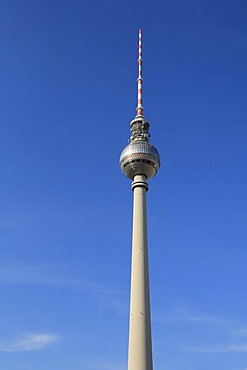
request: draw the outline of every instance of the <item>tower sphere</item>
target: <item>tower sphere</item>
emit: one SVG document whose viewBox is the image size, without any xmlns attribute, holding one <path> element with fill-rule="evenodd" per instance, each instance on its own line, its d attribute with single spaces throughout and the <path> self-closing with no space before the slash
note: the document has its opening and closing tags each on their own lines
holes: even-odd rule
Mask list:
<svg viewBox="0 0 247 370">
<path fill-rule="evenodd" d="M 158 151 L 150 142 L 145 140 L 136 139 L 132 141 L 125 147 L 120 156 L 120 165 L 121 169 L 125 176 L 131 179 L 134 179 L 134 176 L 141 174 L 146 176 L 147 179 L 154 177 L 158 171 L 160 166 L 160 157 Z"/>
</svg>

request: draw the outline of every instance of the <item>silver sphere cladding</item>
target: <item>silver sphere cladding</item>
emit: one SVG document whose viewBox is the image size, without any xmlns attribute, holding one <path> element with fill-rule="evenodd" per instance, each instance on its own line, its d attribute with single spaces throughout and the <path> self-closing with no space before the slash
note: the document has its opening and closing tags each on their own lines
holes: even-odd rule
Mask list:
<svg viewBox="0 0 247 370">
<path fill-rule="evenodd" d="M 160 157 L 157 149 L 151 144 L 147 141 L 141 140 L 134 140 L 127 145 L 122 152 L 120 156 L 120 165 L 121 169 L 125 176 L 133 180 L 135 175 L 141 174 L 145 175 L 148 179 L 154 177 L 159 169 L 160 165 Z"/>
</svg>

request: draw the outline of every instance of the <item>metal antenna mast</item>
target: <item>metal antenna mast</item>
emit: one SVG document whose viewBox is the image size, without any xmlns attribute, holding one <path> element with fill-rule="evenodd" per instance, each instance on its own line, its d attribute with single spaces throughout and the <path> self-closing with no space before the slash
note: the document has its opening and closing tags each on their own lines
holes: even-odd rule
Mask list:
<svg viewBox="0 0 247 370">
<path fill-rule="evenodd" d="M 139 29 L 139 33 L 138 54 L 138 80 L 137 78 L 138 86 L 138 98 L 137 113 L 137 117 L 138 115 L 142 116 L 143 115 L 142 96 L 142 80 L 143 82 L 142 75 L 142 31 L 143 30 Z"/>
</svg>

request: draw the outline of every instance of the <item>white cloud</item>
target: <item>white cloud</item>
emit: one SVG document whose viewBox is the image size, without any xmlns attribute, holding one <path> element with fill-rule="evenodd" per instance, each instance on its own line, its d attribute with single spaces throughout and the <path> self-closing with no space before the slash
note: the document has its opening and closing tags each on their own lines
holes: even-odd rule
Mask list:
<svg viewBox="0 0 247 370">
<path fill-rule="evenodd" d="M 0 352 L 10 352 L 8 353 L 27 351 L 33 351 L 42 349 L 46 347 L 54 342 L 56 342 L 59 338 L 57 335 L 45 333 L 39 333 L 37 334 L 29 334 L 22 337 L 9 342 L 0 342 Z"/>
</svg>

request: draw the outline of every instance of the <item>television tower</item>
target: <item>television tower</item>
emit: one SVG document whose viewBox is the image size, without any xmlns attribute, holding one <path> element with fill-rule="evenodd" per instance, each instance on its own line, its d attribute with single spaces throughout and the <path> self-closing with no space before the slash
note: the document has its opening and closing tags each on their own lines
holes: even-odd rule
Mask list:
<svg viewBox="0 0 247 370">
<path fill-rule="evenodd" d="M 131 187 L 133 191 L 133 219 L 132 242 L 132 258 L 131 281 L 130 308 L 129 329 L 128 370 L 152 370 L 153 366 L 152 361 L 152 349 L 151 328 L 150 305 L 148 258 L 147 222 L 146 205 L 146 193 L 148 189 L 148 184 L 147 180 L 155 176 L 160 166 L 160 159 L 158 151 L 149 141 L 150 136 L 149 131 L 149 124 L 143 115 L 142 96 L 142 31 L 140 28 L 139 33 L 138 74 L 138 97 L 137 114 L 134 120 L 131 121 L 130 126 L 131 134 L 129 144 L 125 147 L 120 156 L 120 167 L 125 176 L 133 180 Z"/>
</svg>

